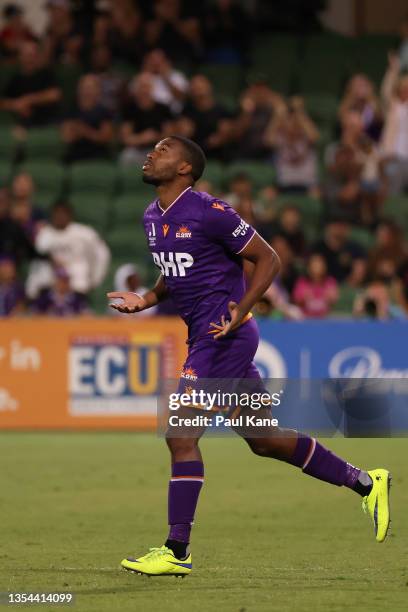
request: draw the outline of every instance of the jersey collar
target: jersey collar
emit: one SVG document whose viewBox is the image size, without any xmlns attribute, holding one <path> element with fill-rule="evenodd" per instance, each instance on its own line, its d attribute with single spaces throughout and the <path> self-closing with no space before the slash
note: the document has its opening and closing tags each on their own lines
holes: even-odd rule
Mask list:
<svg viewBox="0 0 408 612">
<path fill-rule="evenodd" d="M 157 203 L 158 207 L 162 214 L 163 217 L 174 205 L 186 192 L 192 189 L 191 185 L 184 190 L 184 191 L 180 193 L 174 201 L 164 210 L 161 207 L 159 203 L 159 200 L 157 200 Z"/>
</svg>

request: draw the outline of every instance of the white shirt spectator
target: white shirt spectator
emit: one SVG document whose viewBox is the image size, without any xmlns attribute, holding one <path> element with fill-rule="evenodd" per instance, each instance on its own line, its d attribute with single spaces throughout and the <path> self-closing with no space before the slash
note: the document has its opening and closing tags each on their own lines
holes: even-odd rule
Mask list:
<svg viewBox="0 0 408 612">
<path fill-rule="evenodd" d="M 172 70 L 165 79 L 160 75 L 153 75 L 153 87 L 152 96 L 156 102 L 167 106 L 175 113 L 180 113 L 183 105 L 181 101 L 176 98 L 172 89 L 172 87 L 186 94 L 189 86 L 188 81 L 182 73 L 176 70 Z"/>
<path fill-rule="evenodd" d="M 101 284 L 106 275 L 110 260 L 110 253 L 106 244 L 92 227 L 71 221 L 64 229 L 58 229 L 50 225 L 46 225 L 38 232 L 35 242 L 36 249 L 42 254 L 48 254 L 52 260 L 65 269 L 70 277 L 71 285 L 73 290 L 82 293 L 86 293 Z"/>
</svg>

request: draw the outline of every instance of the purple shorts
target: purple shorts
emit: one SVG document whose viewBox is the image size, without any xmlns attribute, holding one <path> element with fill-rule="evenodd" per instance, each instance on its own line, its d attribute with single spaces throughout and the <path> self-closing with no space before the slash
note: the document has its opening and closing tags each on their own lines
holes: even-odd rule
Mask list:
<svg viewBox="0 0 408 612">
<path fill-rule="evenodd" d="M 263 392 L 264 388 L 260 374 L 253 361 L 259 342 L 259 334 L 257 325 L 254 319 L 250 318 L 235 331 L 223 338 L 216 339 L 210 334 L 204 338 L 200 338 L 189 347 L 188 355 L 183 367 L 178 389 L 179 393 L 184 393 L 189 387 L 200 388 L 200 381 L 207 387 L 212 380 L 217 387 L 218 380 L 223 387 L 230 387 L 224 390 L 236 390 L 237 385 L 244 387 L 249 384 L 252 390 Z"/>
</svg>

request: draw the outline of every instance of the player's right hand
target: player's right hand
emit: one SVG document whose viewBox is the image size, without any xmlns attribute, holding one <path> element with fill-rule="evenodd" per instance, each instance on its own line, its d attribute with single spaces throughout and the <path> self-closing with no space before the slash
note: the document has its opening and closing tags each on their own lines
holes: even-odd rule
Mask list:
<svg viewBox="0 0 408 612">
<path fill-rule="evenodd" d="M 132 313 L 139 312 L 147 308 L 147 304 L 145 299 L 141 296 L 135 293 L 129 292 L 110 292 L 106 294 L 109 299 L 122 300 L 121 302 L 113 303 L 109 304 L 112 308 L 117 310 L 122 313 Z"/>
</svg>

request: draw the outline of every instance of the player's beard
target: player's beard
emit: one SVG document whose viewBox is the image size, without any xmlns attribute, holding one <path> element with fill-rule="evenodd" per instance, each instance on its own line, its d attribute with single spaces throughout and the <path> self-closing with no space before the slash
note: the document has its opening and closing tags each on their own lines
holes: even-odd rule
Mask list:
<svg viewBox="0 0 408 612">
<path fill-rule="evenodd" d="M 144 173 L 143 173 L 142 177 L 142 181 L 147 184 L 150 184 L 155 186 L 159 186 L 161 183 L 162 182 L 161 179 L 156 176 L 148 175 Z"/>
</svg>

